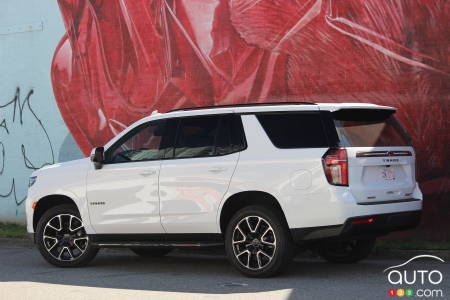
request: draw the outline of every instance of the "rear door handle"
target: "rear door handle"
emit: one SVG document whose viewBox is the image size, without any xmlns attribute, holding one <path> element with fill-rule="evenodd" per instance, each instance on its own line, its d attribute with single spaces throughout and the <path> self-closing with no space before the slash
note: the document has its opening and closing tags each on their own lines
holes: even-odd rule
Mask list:
<svg viewBox="0 0 450 300">
<path fill-rule="evenodd" d="M 140 175 L 145 177 L 155 175 L 156 173 L 156 171 L 154 170 L 149 170 L 147 171 L 143 171 L 139 173 Z"/>
<path fill-rule="evenodd" d="M 218 173 L 226 171 L 228 169 L 225 167 L 213 167 L 209 169 L 209 172 L 216 173 Z"/>
</svg>

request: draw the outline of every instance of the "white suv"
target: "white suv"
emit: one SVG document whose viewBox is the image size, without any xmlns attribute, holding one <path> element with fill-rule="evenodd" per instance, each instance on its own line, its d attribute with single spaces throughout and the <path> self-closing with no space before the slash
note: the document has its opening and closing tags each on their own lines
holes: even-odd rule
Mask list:
<svg viewBox="0 0 450 300">
<path fill-rule="evenodd" d="M 415 153 L 405 132 L 394 117 L 395 108 L 359 103 L 325 104 L 303 103 L 267 103 L 263 105 L 253 104 L 182 109 L 162 114 L 155 113 L 136 122 L 105 145 L 94 149 L 92 157 L 42 168 L 32 174 L 26 206 L 28 228 L 44 258 L 54 265 L 66 267 L 80 266 L 89 262 L 101 247 L 130 247 L 137 255 L 162 256 L 177 247 L 224 245 L 231 263 L 246 276 L 260 277 L 274 275 L 282 269 L 299 249 L 313 249 L 328 261 L 340 263 L 357 262 L 369 254 L 377 237 L 391 232 L 415 227 L 419 223 L 422 204 L 422 195 L 415 178 Z"/>
</svg>

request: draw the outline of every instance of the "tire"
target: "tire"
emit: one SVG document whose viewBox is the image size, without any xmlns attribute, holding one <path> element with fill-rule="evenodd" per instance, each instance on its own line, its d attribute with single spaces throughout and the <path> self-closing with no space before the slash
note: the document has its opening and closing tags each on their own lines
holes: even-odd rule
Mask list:
<svg viewBox="0 0 450 300">
<path fill-rule="evenodd" d="M 140 256 L 148 258 L 149 257 L 161 257 L 166 255 L 171 252 L 174 249 L 170 247 L 137 247 L 135 248 L 130 248 L 131 251 Z"/>
<path fill-rule="evenodd" d="M 370 239 L 362 239 L 354 240 L 325 244 L 319 246 L 316 251 L 321 257 L 330 262 L 335 263 L 347 264 L 350 263 L 355 263 L 369 256 L 375 245 L 376 239 L 372 238 Z"/>
<path fill-rule="evenodd" d="M 92 244 L 83 226 L 79 212 L 75 206 L 64 204 L 52 208 L 45 212 L 38 222 L 36 229 L 36 244 L 41 254 L 49 263 L 59 267 L 79 267 L 84 266 L 90 262 L 96 255 L 98 251 L 98 247 Z"/>
<path fill-rule="evenodd" d="M 229 260 L 236 269 L 246 276 L 251 277 L 269 277 L 277 275 L 284 270 L 293 257 L 294 249 L 292 239 L 288 227 L 281 214 L 268 207 L 254 205 L 246 207 L 238 211 L 231 219 L 227 226 L 225 237 L 225 248 Z"/>
</svg>

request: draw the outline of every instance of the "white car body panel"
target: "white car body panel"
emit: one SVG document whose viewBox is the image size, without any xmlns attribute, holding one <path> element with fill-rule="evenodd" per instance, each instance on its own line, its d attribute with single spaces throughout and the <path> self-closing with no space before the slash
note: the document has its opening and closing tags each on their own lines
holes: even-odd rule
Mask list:
<svg viewBox="0 0 450 300">
<path fill-rule="evenodd" d="M 240 153 L 240 159 L 225 199 L 227 199 L 234 194 L 245 191 L 258 191 L 268 193 L 278 200 L 285 215 L 290 228 L 305 227 L 313 226 L 325 222 L 335 224 L 329 217 L 322 213 L 316 213 L 321 210 L 320 199 L 329 199 L 329 185 L 323 173 L 321 158 L 328 148 L 302 149 L 277 149 L 270 141 L 257 119 L 254 115 L 243 115 L 242 119 L 247 140 L 248 148 Z M 295 175 L 300 172 L 306 173 L 306 180 L 312 181 L 307 187 L 295 185 Z M 220 210 L 217 221 L 218 230 L 220 230 Z M 261 170 L 261 165 L 264 165 L 264 171 Z"/>
<path fill-rule="evenodd" d="M 158 178 L 160 169 L 161 161 L 144 161 L 142 162 L 135 162 L 112 164 L 105 164 L 102 169 L 96 170 L 92 165 L 88 171 L 87 180 L 87 199 L 89 203 L 90 218 L 92 226 L 96 232 L 100 234 L 125 233 L 164 233 L 164 229 L 161 225 L 159 212 L 160 206 L 158 192 Z"/>
<path fill-rule="evenodd" d="M 351 178 L 349 187 L 354 197 L 358 199 L 358 203 L 370 203 L 382 201 L 410 199 L 416 186 L 415 171 L 415 153 L 413 147 L 347 147 L 347 152 L 349 164 L 349 178 Z M 412 156 L 366 157 L 356 157 L 357 152 L 370 152 L 372 151 L 407 151 L 411 152 Z M 389 177 L 382 172 L 389 171 Z"/>
<path fill-rule="evenodd" d="M 185 159 L 164 160 L 161 167 L 160 184 L 161 220 L 163 226 L 167 233 L 215 233 L 219 232 L 216 223 L 216 213 L 225 193 L 227 192 L 229 184 L 239 158 L 239 153 L 235 153 L 223 156 Z"/>
<path fill-rule="evenodd" d="M 95 233 L 91 225 L 88 207 L 88 203 L 86 199 L 86 179 L 87 171 L 92 165 L 91 161 L 87 158 L 85 158 L 64 163 L 55 164 L 41 169 L 34 172 L 31 176 L 37 176 L 37 180 L 35 184 L 29 188 L 26 202 L 27 228 L 28 232 L 34 232 L 33 223 L 33 211 L 31 208 L 32 204 L 49 195 L 61 195 L 69 197 L 76 203 L 83 221 L 85 224 L 86 233 Z"/>
</svg>

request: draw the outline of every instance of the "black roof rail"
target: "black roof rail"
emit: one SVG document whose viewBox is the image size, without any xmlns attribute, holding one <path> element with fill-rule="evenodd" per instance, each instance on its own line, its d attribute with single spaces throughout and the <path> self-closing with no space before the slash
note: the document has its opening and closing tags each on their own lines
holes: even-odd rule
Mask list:
<svg viewBox="0 0 450 300">
<path fill-rule="evenodd" d="M 236 104 L 216 105 L 206 106 L 190 107 L 174 109 L 167 112 L 185 111 L 201 109 L 207 109 L 235 107 L 259 106 L 286 105 L 317 105 L 316 103 L 310 102 L 259 102 L 255 103 L 246 103 Z"/>
</svg>

